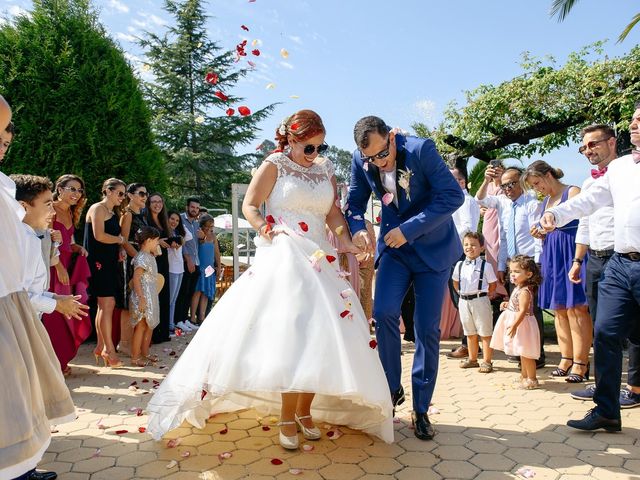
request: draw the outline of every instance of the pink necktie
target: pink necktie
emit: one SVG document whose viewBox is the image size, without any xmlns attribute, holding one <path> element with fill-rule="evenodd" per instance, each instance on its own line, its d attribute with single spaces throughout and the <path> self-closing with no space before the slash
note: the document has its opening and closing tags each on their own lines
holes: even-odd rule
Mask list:
<svg viewBox="0 0 640 480">
<path fill-rule="evenodd" d="M 597 179 L 601 177 L 606 173 L 607 169 L 607 167 L 602 168 L 604 169 L 592 169 L 591 171 L 591 175 L 593 179 Z M 640 156 L 640 151 L 639 154 Z"/>
</svg>

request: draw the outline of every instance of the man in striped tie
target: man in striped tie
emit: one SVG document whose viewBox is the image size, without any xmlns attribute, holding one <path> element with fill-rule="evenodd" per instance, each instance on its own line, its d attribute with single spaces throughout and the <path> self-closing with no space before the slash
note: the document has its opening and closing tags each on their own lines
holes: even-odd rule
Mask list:
<svg viewBox="0 0 640 480">
<path fill-rule="evenodd" d="M 485 178 L 475 197 L 481 205 L 490 208 L 494 208 L 498 211 L 500 223 L 500 239 L 498 259 L 498 278 L 510 292 L 510 286 L 506 283 L 508 259 L 520 254 L 532 257 L 538 262 L 542 243 L 531 235 L 531 226 L 537 223 L 541 214 L 541 205 L 534 192 L 524 192 L 520 180 L 522 170 L 516 167 L 508 167 L 504 169 L 499 166 L 488 166 L 485 172 Z M 538 307 L 537 294 L 534 303 L 534 314 L 537 320 L 540 331 L 541 349 L 541 357 L 536 361 L 537 368 L 542 368 L 545 364 L 542 310 Z M 500 177 L 500 186 L 505 195 L 487 195 L 488 185 Z"/>
</svg>

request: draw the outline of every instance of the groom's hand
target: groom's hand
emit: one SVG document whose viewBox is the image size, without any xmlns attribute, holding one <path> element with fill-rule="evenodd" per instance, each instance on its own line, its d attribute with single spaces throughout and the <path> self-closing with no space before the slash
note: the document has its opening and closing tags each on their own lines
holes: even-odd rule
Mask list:
<svg viewBox="0 0 640 480">
<path fill-rule="evenodd" d="M 355 233 L 352 237 L 352 241 L 355 246 L 363 252 L 369 254 L 374 254 L 374 246 L 370 240 L 369 236 L 366 230 L 363 229 Z"/>
<path fill-rule="evenodd" d="M 392 248 L 399 248 L 407 242 L 406 238 L 398 226 L 387 233 L 384 238 L 386 245 Z"/>
</svg>

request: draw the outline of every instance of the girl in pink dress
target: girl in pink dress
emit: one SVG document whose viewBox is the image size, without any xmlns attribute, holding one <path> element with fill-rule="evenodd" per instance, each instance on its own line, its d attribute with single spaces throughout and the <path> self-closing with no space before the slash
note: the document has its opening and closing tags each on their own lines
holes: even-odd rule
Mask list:
<svg viewBox="0 0 640 480">
<path fill-rule="evenodd" d="M 59 247 L 60 256 L 58 264 L 51 268 L 49 291 L 61 295 L 81 295 L 80 302 L 86 305 L 88 280 L 90 276 L 90 270 L 86 259 L 87 253 L 83 247 L 75 243 L 74 233 L 86 201 L 84 182 L 81 178 L 75 175 L 62 175 L 56 182 L 54 194 L 54 202 L 55 216 L 53 221 L 52 228 L 61 232 L 62 236 L 62 242 Z M 85 316 L 82 320 L 68 319 L 63 315 L 55 311 L 50 314 L 44 314 L 42 319 L 64 374 L 69 375 L 71 370 L 68 364 L 77 354 L 79 346 L 90 334 L 92 329 L 90 316 Z"/>
<path fill-rule="evenodd" d="M 519 383 L 519 389 L 536 389 L 539 385 L 536 375 L 536 361 L 540 355 L 540 335 L 536 320 L 533 314 L 533 290 L 541 283 L 541 276 L 538 268 L 533 258 L 522 255 L 516 255 L 509 263 L 510 282 L 517 287 L 513 289 L 509 302 L 502 302 L 501 307 L 502 312 L 495 327 L 492 339 L 490 344 L 491 348 L 503 351 L 508 355 L 519 356 L 521 365 L 521 377 Z"/>
</svg>

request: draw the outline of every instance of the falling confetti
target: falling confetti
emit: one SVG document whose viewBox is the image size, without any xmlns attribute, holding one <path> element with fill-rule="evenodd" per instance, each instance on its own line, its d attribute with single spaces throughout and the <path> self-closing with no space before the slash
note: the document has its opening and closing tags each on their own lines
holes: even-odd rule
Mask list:
<svg viewBox="0 0 640 480">
<path fill-rule="evenodd" d="M 268 89 L 274 89 L 276 88 L 276 84 L 274 83 L 268 83 L 265 88 Z"/>
<path fill-rule="evenodd" d="M 210 83 L 208 84 L 215 85 L 219 81 L 219 77 L 216 73 L 212 72 L 208 72 L 205 77 L 205 82 Z"/>
<path fill-rule="evenodd" d="M 260 56 L 260 50 L 258 49 L 253 49 L 251 53 L 255 56 Z"/>
<path fill-rule="evenodd" d="M 245 31 L 249 31 L 249 28 L 245 25 L 241 25 L 241 29 Z"/>
<path fill-rule="evenodd" d="M 201 115 L 197 117 L 196 116 L 195 121 L 196 123 L 200 124 L 204 123 L 205 119 L 204 116 Z"/>
<path fill-rule="evenodd" d="M 214 94 L 216 97 L 223 101 L 227 101 L 228 100 L 228 96 L 227 96 L 221 91 L 216 91 Z"/>
<path fill-rule="evenodd" d="M 260 41 L 258 39 L 254 39 L 251 44 L 254 47 L 259 45 Z"/>
<path fill-rule="evenodd" d="M 233 116 L 235 114 L 235 110 L 232 108 L 228 108 L 226 111 L 226 115 L 229 116 Z"/>
<path fill-rule="evenodd" d="M 300 98 L 299 95 L 290 95 L 290 98 L 294 99 L 298 99 Z"/>
<path fill-rule="evenodd" d="M 243 116 L 247 116 L 251 114 L 251 112 L 249 108 L 245 106 L 241 106 L 239 107 L 238 108 L 238 113 Z"/>
<path fill-rule="evenodd" d="M 289 53 L 286 49 L 282 48 L 280 52 L 281 57 L 285 59 L 287 59 L 289 57 Z"/>
</svg>

